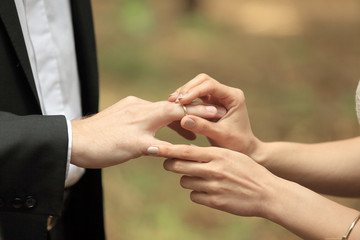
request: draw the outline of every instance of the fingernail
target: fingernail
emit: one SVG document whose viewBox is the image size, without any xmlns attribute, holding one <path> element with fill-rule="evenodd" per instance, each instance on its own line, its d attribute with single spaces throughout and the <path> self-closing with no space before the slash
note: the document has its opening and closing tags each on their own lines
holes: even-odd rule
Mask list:
<svg viewBox="0 0 360 240">
<path fill-rule="evenodd" d="M 187 97 L 189 95 L 187 94 L 179 94 L 179 96 L 177 98 L 175 102 L 177 103 L 182 99 Z"/>
<path fill-rule="evenodd" d="M 150 154 L 158 154 L 159 152 L 159 148 L 157 147 L 150 147 L 147 149 L 147 153 Z"/>
<path fill-rule="evenodd" d="M 195 125 L 195 121 L 189 118 L 185 120 L 184 125 L 185 128 L 193 128 Z"/>
<path fill-rule="evenodd" d="M 227 113 L 227 110 L 224 108 L 223 107 L 219 107 L 218 109 L 217 107 L 217 111 L 218 115 L 223 116 Z"/>
<path fill-rule="evenodd" d="M 217 108 L 213 106 L 207 106 L 205 107 L 208 112 L 211 113 L 216 113 L 217 112 Z"/>
<path fill-rule="evenodd" d="M 174 102 L 179 103 L 179 101 L 182 97 L 184 95 L 180 94 L 179 95 L 176 100 L 176 101 Z"/>
<path fill-rule="evenodd" d="M 174 92 L 170 94 L 169 97 L 173 96 L 177 94 L 178 93 Z"/>
<path fill-rule="evenodd" d="M 180 94 L 179 99 L 182 99 L 187 97 L 189 95 L 187 94 Z"/>
</svg>

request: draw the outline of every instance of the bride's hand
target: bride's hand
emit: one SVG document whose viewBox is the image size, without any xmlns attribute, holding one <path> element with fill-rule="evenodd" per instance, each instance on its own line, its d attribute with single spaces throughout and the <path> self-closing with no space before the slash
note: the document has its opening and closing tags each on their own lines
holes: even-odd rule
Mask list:
<svg viewBox="0 0 360 240">
<path fill-rule="evenodd" d="M 179 102 L 185 105 L 190 103 L 199 98 L 205 103 L 219 105 L 225 107 L 227 111 L 225 115 L 217 121 L 209 121 L 198 116 L 190 115 L 185 116 L 181 121 L 181 126 L 188 130 L 207 136 L 212 144 L 213 145 L 223 147 L 244 153 L 251 156 L 255 152 L 257 147 L 261 143 L 254 135 L 251 128 L 245 101 L 244 93 L 239 89 L 226 86 L 222 84 L 205 74 L 201 74 L 196 77 L 181 87 L 177 89 L 174 93 L 170 95 L 168 100 L 171 102 Z"/>
</svg>

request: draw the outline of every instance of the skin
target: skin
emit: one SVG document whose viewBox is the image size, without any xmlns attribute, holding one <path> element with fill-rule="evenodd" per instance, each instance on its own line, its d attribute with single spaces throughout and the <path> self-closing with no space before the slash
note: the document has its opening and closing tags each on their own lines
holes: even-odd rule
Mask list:
<svg viewBox="0 0 360 240">
<path fill-rule="evenodd" d="M 319 192 L 333 195 L 351 197 L 360 197 L 360 166 L 358 158 L 360 155 L 360 137 L 336 141 L 313 144 L 307 144 L 287 142 L 264 142 L 260 140 L 253 134 L 248 115 L 246 106 L 244 93 L 239 89 L 232 88 L 224 85 L 204 74 L 201 74 L 177 90 L 174 94 L 169 96 L 169 101 L 174 101 L 181 94 L 186 96 L 179 100 L 181 104 L 188 104 L 197 98 L 202 98 L 205 103 L 210 103 L 224 106 L 227 110 L 226 114 L 216 122 L 209 121 L 200 117 L 189 115 L 184 117 L 181 121 L 182 127 L 193 132 L 207 136 L 213 145 L 241 152 L 249 156 L 254 160 L 267 168 L 272 172 L 281 177 L 298 183 Z"/>
<path fill-rule="evenodd" d="M 166 170 L 185 175 L 181 180 L 181 184 L 184 188 L 193 190 L 190 197 L 194 202 L 241 216 L 256 216 L 268 219 L 284 227 L 305 239 L 324 239 L 334 237 L 339 239 L 346 233 L 348 228 L 358 214 L 357 210 L 351 209 L 334 202 L 318 194 L 317 192 L 343 196 L 360 196 L 360 168 L 359 164 L 360 148 L 360 137 L 340 141 L 312 144 L 305 144 L 285 142 L 262 142 L 252 133 L 243 91 L 223 85 L 205 74 L 200 74 L 169 96 L 169 101 L 174 103 L 177 99 L 181 104 L 189 104 L 198 97 L 206 103 L 224 106 L 227 110 L 226 114 L 217 121 L 209 121 L 197 116 L 188 115 L 181 119 L 181 126 L 188 130 L 207 136 L 214 147 L 205 148 L 179 145 L 153 145 L 149 152 L 154 155 L 170 158 L 163 163 Z M 349 239 L 360 239 L 360 224 L 356 224 Z"/>
<path fill-rule="evenodd" d="M 155 138 L 156 131 L 172 123 L 174 129 L 185 136 L 192 137 L 186 131 L 181 132 L 180 127 L 176 127 L 175 121 L 179 121 L 184 115 L 184 111 L 180 105 L 166 101 L 158 102 L 150 102 L 134 97 L 128 97 L 95 115 L 79 120 L 74 120 L 71 122 L 73 136 L 71 158 L 71 163 L 80 167 L 89 168 L 102 168 L 112 166 L 141 156 L 145 154 L 147 149 L 152 143 L 165 144 L 168 143 Z M 217 107 L 201 104 L 192 104 L 186 108 L 189 114 L 196 114 L 201 117 L 208 118 L 218 118 L 224 115 L 225 111 L 223 107 Z"/>
<path fill-rule="evenodd" d="M 164 162 L 165 170 L 184 175 L 180 182 L 183 188 L 192 190 L 190 197 L 193 202 L 240 216 L 254 216 L 268 219 L 286 228 L 304 239 L 325 239 L 334 237 L 338 239 L 346 233 L 347 229 L 358 214 L 356 210 L 345 207 L 330 200 L 300 185 L 276 176 L 244 154 L 223 148 L 209 147 L 201 147 L 182 145 L 157 145 L 158 152 L 154 155 L 170 158 Z M 360 235 L 360 229 L 354 229 L 351 239 L 358 239 Z"/>
</svg>

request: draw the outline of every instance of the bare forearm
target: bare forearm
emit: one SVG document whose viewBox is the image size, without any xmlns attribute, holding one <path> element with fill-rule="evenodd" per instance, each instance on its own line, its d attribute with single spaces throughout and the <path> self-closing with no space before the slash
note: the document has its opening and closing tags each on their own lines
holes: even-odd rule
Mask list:
<svg viewBox="0 0 360 240">
<path fill-rule="evenodd" d="M 360 196 L 360 137 L 339 141 L 315 144 L 304 144 L 284 142 L 261 143 L 258 151 L 253 154 L 253 158 L 272 172 L 280 177 L 294 181 L 318 192 L 335 195 L 344 196 Z"/>
<path fill-rule="evenodd" d="M 349 227 L 359 213 L 356 210 L 348 208 L 332 201 L 295 183 L 285 180 L 279 179 L 279 184 L 273 184 L 272 197 L 269 204 L 268 203 L 269 209 L 266 218 L 284 227 L 299 236 L 305 239 L 339 239 L 346 234 Z M 360 239 L 360 225 L 356 225 L 351 234 L 350 239 Z"/>
</svg>

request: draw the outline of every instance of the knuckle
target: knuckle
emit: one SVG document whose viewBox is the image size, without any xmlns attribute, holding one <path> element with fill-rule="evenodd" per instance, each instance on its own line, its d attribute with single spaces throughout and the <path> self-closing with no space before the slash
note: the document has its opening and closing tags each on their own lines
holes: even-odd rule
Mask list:
<svg viewBox="0 0 360 240">
<path fill-rule="evenodd" d="M 245 102 L 245 93 L 240 89 L 235 88 L 234 90 L 236 95 L 241 102 Z"/>
<path fill-rule="evenodd" d="M 180 154 L 181 156 L 181 158 L 186 159 L 192 154 L 192 150 L 191 146 L 184 146 L 182 153 Z"/>
<path fill-rule="evenodd" d="M 213 171 L 212 174 L 213 178 L 217 179 L 218 180 L 222 180 L 226 178 L 226 176 L 223 172 L 219 171 Z"/>
<path fill-rule="evenodd" d="M 204 73 L 201 73 L 196 76 L 201 79 L 206 79 L 210 78 L 208 74 Z"/>
<path fill-rule="evenodd" d="M 210 78 L 210 76 L 204 73 L 201 73 L 197 75 L 197 78 L 201 80 L 209 80 Z"/>
<path fill-rule="evenodd" d="M 218 166 L 212 166 L 207 170 L 208 174 L 212 179 L 221 180 L 225 179 L 226 176 L 222 168 Z"/>
<path fill-rule="evenodd" d="M 164 102 L 159 102 L 157 103 L 159 108 L 161 108 L 163 113 L 172 114 L 174 114 L 176 112 L 176 108 L 180 107 L 178 105 L 180 104 L 176 104 L 172 102 L 162 101 Z"/>
<path fill-rule="evenodd" d="M 171 151 L 170 150 L 170 146 L 165 144 L 163 146 L 162 144 L 159 148 L 159 153 L 166 157 L 167 156 L 169 155 Z M 170 159 L 166 160 L 168 161 L 172 160 Z"/>
<path fill-rule="evenodd" d="M 218 195 L 213 195 L 212 197 L 211 195 L 209 202 L 212 207 L 217 208 L 224 208 L 226 205 L 226 199 Z"/>
<path fill-rule="evenodd" d="M 128 101 L 129 102 L 136 102 L 140 99 L 138 97 L 132 96 L 127 96 L 124 100 Z"/>
<path fill-rule="evenodd" d="M 128 96 L 124 98 L 124 100 L 128 100 L 129 101 L 134 99 L 136 97 L 132 96 Z"/>
</svg>

